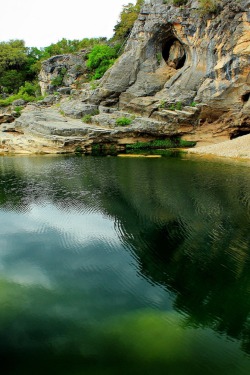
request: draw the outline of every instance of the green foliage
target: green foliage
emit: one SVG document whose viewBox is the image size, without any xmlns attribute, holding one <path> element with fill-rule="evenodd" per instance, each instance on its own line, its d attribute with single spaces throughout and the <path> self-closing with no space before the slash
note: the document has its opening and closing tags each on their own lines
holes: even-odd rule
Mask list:
<svg viewBox="0 0 250 375">
<path fill-rule="evenodd" d="M 171 148 L 175 146 L 175 143 L 170 139 L 167 139 L 163 140 L 157 140 L 146 142 L 136 142 L 135 144 L 131 144 L 126 146 L 126 149 L 138 150 L 142 149 L 146 149 L 163 148 Z"/>
<path fill-rule="evenodd" d="M 64 67 L 63 67 L 60 72 L 56 77 L 51 80 L 51 84 L 55 87 L 58 87 L 62 85 L 64 77 L 67 72 L 67 69 Z"/>
<path fill-rule="evenodd" d="M 188 141 L 181 140 L 180 138 L 176 138 L 172 137 L 174 138 L 163 139 L 150 141 L 148 142 L 137 142 L 134 144 L 128 144 L 126 147 L 127 150 L 134 150 L 159 149 L 178 148 L 187 147 L 191 147 L 195 146 L 196 142 Z"/>
<path fill-rule="evenodd" d="M 193 101 L 190 105 L 192 107 L 196 107 L 197 103 Z"/>
<path fill-rule="evenodd" d="M 217 13 L 219 8 L 220 2 L 220 0 L 198 0 L 200 4 L 200 10 L 201 14 L 205 15 L 206 14 L 213 13 Z"/>
<path fill-rule="evenodd" d="M 51 85 L 55 87 L 61 86 L 63 81 L 63 76 L 59 75 L 57 76 L 51 80 Z"/>
<path fill-rule="evenodd" d="M 2 71 L 0 75 L 0 85 L 2 93 L 4 93 L 8 94 L 13 92 L 17 92 L 19 88 L 24 82 L 24 73 L 15 69 L 7 69 L 3 71 Z"/>
<path fill-rule="evenodd" d="M 8 42 L 1 42 L 0 45 L 0 71 L 2 72 L 3 70 L 11 68 L 11 69 L 15 68 L 19 68 L 24 65 L 27 61 L 26 47 L 25 46 L 24 41 L 20 40 L 12 40 Z"/>
<path fill-rule="evenodd" d="M 46 47 L 42 50 L 42 54 L 41 58 L 44 60 L 56 55 L 66 54 L 71 53 L 76 53 L 83 50 L 88 49 L 88 50 L 92 48 L 96 45 L 105 43 L 108 40 L 104 37 L 99 37 L 101 38 L 85 38 L 81 40 L 68 40 L 64 38 L 59 41 L 58 42 Z"/>
<path fill-rule="evenodd" d="M 26 94 L 30 96 L 37 97 L 41 95 L 40 87 L 37 83 L 33 83 L 25 81 L 24 86 L 21 86 L 18 93 L 19 95 L 23 95 Z"/>
<path fill-rule="evenodd" d="M 22 106 L 16 106 L 15 108 L 14 106 L 14 110 L 19 118 L 20 114 L 21 116 L 21 111 L 22 111 L 24 107 Z"/>
<path fill-rule="evenodd" d="M 40 100 L 44 97 L 41 97 L 40 92 L 40 88 L 38 84 L 34 84 L 30 82 L 25 82 L 23 86 L 20 87 L 18 93 L 10 96 L 5 99 L 0 99 L 0 106 L 7 106 L 11 105 L 13 101 L 20 99 L 22 99 L 27 102 L 31 102 Z"/>
<path fill-rule="evenodd" d="M 98 45 L 94 46 L 90 53 L 88 55 L 87 67 L 90 69 L 92 79 L 100 79 L 104 74 L 113 64 L 117 56 L 117 53 L 115 49 L 107 45 L 102 44 L 104 45 Z"/>
<path fill-rule="evenodd" d="M 166 108 L 166 101 L 165 100 L 161 100 L 158 106 L 158 108 L 163 108 L 161 109 Z"/>
<path fill-rule="evenodd" d="M 137 0 L 136 4 L 134 5 L 131 3 L 128 4 L 123 6 L 123 10 L 120 14 L 120 19 L 114 28 L 114 35 L 113 40 L 116 41 L 124 42 L 126 40 L 130 33 L 133 27 L 134 23 L 137 18 L 140 11 L 140 9 L 143 3 L 143 0 Z"/>
<path fill-rule="evenodd" d="M 53 56 L 70 53 L 89 52 L 87 65 L 90 71 L 89 79 L 100 79 L 106 71 L 114 62 L 117 57 L 123 43 L 124 35 L 128 35 L 139 12 L 143 0 L 137 0 L 136 6 L 130 3 L 126 6 L 124 6 L 119 23 L 116 25 L 114 38 L 109 42 L 113 43 L 112 46 L 108 45 L 107 38 L 103 37 L 97 38 L 85 38 L 81 40 L 68 40 L 64 38 L 56 43 L 50 45 L 44 48 L 26 47 L 24 41 L 20 40 L 11 40 L 7 42 L 0 42 L 0 94 L 12 96 L 9 98 L 1 100 L 2 105 L 7 105 L 13 101 L 13 95 L 19 94 L 18 98 L 20 98 L 19 90 L 21 86 L 25 86 L 25 82 L 33 82 L 37 81 L 42 61 L 43 61 Z M 55 77 L 51 84 L 56 87 L 62 85 L 65 72 L 61 72 L 58 77 Z M 79 66 L 75 68 L 81 73 L 82 67 Z M 34 95 L 26 92 L 30 96 Z"/>
<path fill-rule="evenodd" d="M 182 110 L 183 105 L 182 104 L 181 102 L 174 103 L 167 107 L 167 104 L 165 100 L 161 100 L 159 104 L 158 103 L 158 108 L 163 108 L 161 109 L 168 108 L 166 109 L 174 111 L 177 110 Z"/>
<path fill-rule="evenodd" d="M 156 58 L 159 65 L 162 59 L 162 55 L 159 51 L 156 55 Z"/>
<path fill-rule="evenodd" d="M 178 103 L 172 104 L 168 107 L 168 109 L 173 111 L 178 110 L 182 110 L 183 105 L 182 104 L 181 102 L 176 102 Z"/>
<path fill-rule="evenodd" d="M 66 116 L 65 112 L 61 109 L 60 108 L 59 112 L 62 116 Z"/>
<path fill-rule="evenodd" d="M 116 125 L 121 126 L 126 126 L 131 124 L 132 123 L 132 119 L 125 117 L 120 117 L 122 118 L 117 118 L 116 121 Z"/>
<path fill-rule="evenodd" d="M 182 106 L 183 107 L 181 102 L 177 102 L 175 106 L 176 108 L 176 110 L 182 110 Z"/>
<path fill-rule="evenodd" d="M 99 114 L 99 110 L 97 109 L 98 110 L 94 110 L 89 114 L 84 115 L 81 120 L 83 121 L 81 122 L 87 123 L 91 123 L 92 121 L 92 117 Z"/>
<path fill-rule="evenodd" d="M 83 116 L 81 120 L 83 121 L 81 122 L 87 123 L 91 123 L 92 121 L 92 115 L 90 114 L 85 114 L 87 115 Z"/>
<path fill-rule="evenodd" d="M 190 141 L 179 139 L 179 147 L 183 148 L 188 147 L 193 147 L 197 144 L 196 143 L 195 141 Z"/>
<path fill-rule="evenodd" d="M 1 42 L 0 45 L 0 91 L 4 93 L 8 93 L 17 92 L 20 86 L 24 83 L 26 75 L 26 71 L 27 57 L 24 41 L 20 40 L 12 40 L 8 42 Z"/>
</svg>

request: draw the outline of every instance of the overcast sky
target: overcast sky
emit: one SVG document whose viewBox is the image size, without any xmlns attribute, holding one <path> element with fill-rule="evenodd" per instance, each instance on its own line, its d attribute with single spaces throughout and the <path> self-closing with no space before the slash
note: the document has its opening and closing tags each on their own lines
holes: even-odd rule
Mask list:
<svg viewBox="0 0 250 375">
<path fill-rule="evenodd" d="M 82 39 L 86 37 L 98 37 L 100 36 L 111 37 L 113 33 L 113 29 L 119 17 L 122 7 L 130 2 L 135 4 L 135 0 L 33 0 L 11 0 L 7 1 L 3 0 L 1 4 L 0 41 L 7 41 L 11 39 L 23 39 L 27 46 L 45 47 L 65 37 L 67 39 Z"/>
</svg>

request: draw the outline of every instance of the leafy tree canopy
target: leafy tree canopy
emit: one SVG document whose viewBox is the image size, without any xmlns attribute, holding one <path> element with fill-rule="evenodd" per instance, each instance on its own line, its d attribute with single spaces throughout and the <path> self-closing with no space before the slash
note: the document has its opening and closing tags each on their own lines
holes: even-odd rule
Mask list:
<svg viewBox="0 0 250 375">
<path fill-rule="evenodd" d="M 136 4 L 134 5 L 131 3 L 128 4 L 123 6 L 123 10 L 120 14 L 120 19 L 114 28 L 114 35 L 113 40 L 122 42 L 126 40 L 130 33 L 133 27 L 134 23 L 137 18 L 144 0 L 137 0 Z"/>
</svg>

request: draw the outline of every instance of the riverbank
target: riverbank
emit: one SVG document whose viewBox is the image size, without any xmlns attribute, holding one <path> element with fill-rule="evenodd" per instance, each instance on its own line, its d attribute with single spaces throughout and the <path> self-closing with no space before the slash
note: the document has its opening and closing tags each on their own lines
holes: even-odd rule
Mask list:
<svg viewBox="0 0 250 375">
<path fill-rule="evenodd" d="M 250 159 L 250 134 L 245 135 L 232 140 L 225 141 L 220 143 L 188 149 L 188 152 L 197 154 L 206 155 L 210 155 L 231 158 Z"/>
</svg>

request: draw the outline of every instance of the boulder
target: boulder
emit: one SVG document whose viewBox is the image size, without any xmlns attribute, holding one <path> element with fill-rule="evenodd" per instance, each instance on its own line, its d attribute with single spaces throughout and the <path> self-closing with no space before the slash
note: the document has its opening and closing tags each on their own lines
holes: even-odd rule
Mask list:
<svg viewBox="0 0 250 375">
<path fill-rule="evenodd" d="M 60 106 L 61 110 L 65 115 L 70 117 L 72 118 L 79 119 L 88 114 L 93 115 L 97 113 L 98 111 L 98 105 L 82 103 L 84 102 L 77 100 L 70 100 L 68 101 L 62 102 Z"/>
<path fill-rule="evenodd" d="M 18 100 L 14 100 L 12 103 L 12 107 L 20 106 L 24 106 L 26 103 L 26 101 L 22 99 L 16 99 Z"/>
<path fill-rule="evenodd" d="M 39 74 L 39 82 L 41 89 L 42 95 L 52 93 L 57 90 L 61 87 L 70 87 L 74 84 L 78 77 L 83 76 L 87 70 L 85 61 L 87 52 L 82 52 L 75 54 L 67 54 L 54 56 L 49 59 L 44 61 L 42 64 L 41 70 Z"/>
</svg>

